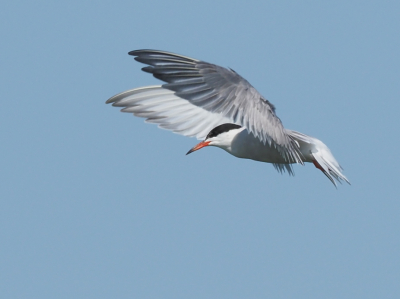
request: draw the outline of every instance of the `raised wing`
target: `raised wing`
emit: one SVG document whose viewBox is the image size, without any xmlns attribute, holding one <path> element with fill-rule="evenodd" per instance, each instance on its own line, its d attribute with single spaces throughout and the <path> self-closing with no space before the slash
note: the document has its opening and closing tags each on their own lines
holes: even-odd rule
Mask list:
<svg viewBox="0 0 400 299">
<path fill-rule="evenodd" d="M 256 89 L 246 80 L 232 70 L 202 61 L 171 53 L 154 50 L 137 50 L 129 52 L 137 61 L 150 65 L 141 69 L 146 72 L 151 73 L 155 77 L 167 83 L 161 86 L 172 91 L 179 97 L 186 100 L 196 106 L 214 114 L 222 116 L 230 122 L 243 126 L 263 142 L 275 146 L 287 160 L 303 163 L 298 145 L 287 133 L 280 120 L 275 113 L 275 107 L 258 93 Z"/>
</svg>

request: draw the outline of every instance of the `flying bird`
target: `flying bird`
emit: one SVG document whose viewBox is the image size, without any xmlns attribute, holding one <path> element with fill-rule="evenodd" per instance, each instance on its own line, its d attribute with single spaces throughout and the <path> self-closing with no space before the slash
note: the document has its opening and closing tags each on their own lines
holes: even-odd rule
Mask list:
<svg viewBox="0 0 400 299">
<path fill-rule="evenodd" d="M 341 167 L 334 157 L 329 149 L 322 141 L 302 133 L 284 128 L 280 119 L 276 114 L 274 105 L 266 99 L 246 80 L 234 71 L 211 63 L 168 52 L 156 50 L 136 50 L 128 53 L 137 61 L 147 65 L 141 69 L 166 83 L 162 85 L 141 87 L 120 93 L 110 98 L 106 103 L 118 107 L 123 107 L 122 112 L 132 113 L 136 116 L 146 118 L 146 122 L 158 124 L 159 127 L 187 136 L 196 137 L 202 141 L 191 149 L 187 154 L 208 146 L 213 146 L 221 148 L 236 157 L 271 163 L 280 172 L 287 171 L 290 175 L 294 174 L 292 164 L 297 163 L 302 165 L 306 162 L 312 163 L 328 177 L 333 184 L 337 186 L 336 182 L 345 181 L 350 184 L 347 178 L 343 175 Z"/>
</svg>

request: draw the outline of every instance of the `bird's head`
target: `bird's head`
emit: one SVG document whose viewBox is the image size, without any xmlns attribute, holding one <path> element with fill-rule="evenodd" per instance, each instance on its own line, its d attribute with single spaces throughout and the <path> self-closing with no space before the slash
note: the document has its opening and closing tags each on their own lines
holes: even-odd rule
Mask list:
<svg viewBox="0 0 400 299">
<path fill-rule="evenodd" d="M 210 131 L 204 141 L 201 142 L 188 151 L 186 155 L 187 155 L 204 147 L 209 146 L 214 146 L 219 147 L 225 150 L 229 151 L 232 141 L 236 135 L 240 132 L 242 128 L 240 125 L 228 123 L 225 123 L 214 128 Z"/>
</svg>

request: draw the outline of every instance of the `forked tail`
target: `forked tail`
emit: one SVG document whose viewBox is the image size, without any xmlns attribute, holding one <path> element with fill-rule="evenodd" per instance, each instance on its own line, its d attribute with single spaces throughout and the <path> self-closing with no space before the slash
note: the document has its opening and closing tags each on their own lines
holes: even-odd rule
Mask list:
<svg viewBox="0 0 400 299">
<path fill-rule="evenodd" d="M 344 181 L 350 184 L 349 180 L 342 173 L 343 169 L 336 160 L 327 146 L 321 141 L 317 139 L 301 133 L 291 130 L 287 130 L 290 136 L 292 136 L 299 144 L 301 150 L 307 162 L 311 162 L 326 175 L 333 184 L 337 187 L 336 181 L 340 183 Z"/>
<path fill-rule="evenodd" d="M 328 151 L 319 151 L 311 154 L 314 157 L 313 164 L 319 169 L 330 179 L 333 184 L 337 187 L 336 181 L 333 179 L 336 179 L 340 184 L 342 180 L 350 184 L 349 180 L 344 176 L 342 172 L 343 168 L 340 166 L 331 153 L 328 148 Z"/>
</svg>

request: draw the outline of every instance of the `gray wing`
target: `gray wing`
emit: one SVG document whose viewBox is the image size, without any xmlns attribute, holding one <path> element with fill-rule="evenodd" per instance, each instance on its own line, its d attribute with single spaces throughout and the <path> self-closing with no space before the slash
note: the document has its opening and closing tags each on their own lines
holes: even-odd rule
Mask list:
<svg viewBox="0 0 400 299">
<path fill-rule="evenodd" d="M 246 80 L 232 70 L 202 61 L 168 52 L 153 50 L 138 50 L 129 52 L 136 60 L 149 66 L 142 68 L 142 70 L 165 82 L 163 87 L 175 92 L 175 95 L 188 101 L 192 104 L 213 113 L 222 115 L 232 122 L 243 126 L 263 142 L 275 146 L 286 159 L 302 163 L 301 155 L 297 144 L 287 133 L 280 120 L 275 113 L 275 107 L 257 92 L 255 88 Z"/>
<path fill-rule="evenodd" d="M 190 103 L 190 102 L 175 95 L 173 91 L 157 86 L 146 86 L 129 90 L 116 95 L 110 98 L 106 103 L 110 103 L 114 106 L 123 108 L 122 112 L 132 113 L 136 116 L 146 118 L 146 122 L 158 124 L 160 128 L 166 129 L 185 136 L 192 137 L 196 137 L 203 140 L 213 128 L 224 123 L 229 123 L 229 119 L 219 114 L 215 114 L 201 108 Z"/>
</svg>

